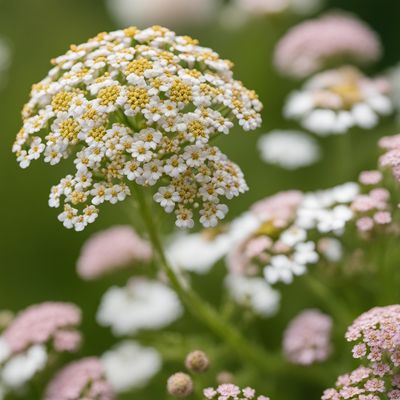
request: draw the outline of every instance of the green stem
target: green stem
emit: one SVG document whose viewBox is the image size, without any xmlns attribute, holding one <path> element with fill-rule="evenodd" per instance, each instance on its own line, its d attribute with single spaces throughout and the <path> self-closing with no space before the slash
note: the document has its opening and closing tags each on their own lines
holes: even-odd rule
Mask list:
<svg viewBox="0 0 400 400">
<path fill-rule="evenodd" d="M 311 275 L 307 274 L 304 278 L 304 281 L 312 293 L 321 300 L 326 307 L 340 326 L 341 327 L 347 327 L 351 322 L 354 319 L 346 304 L 342 302 L 331 292 L 329 288 Z"/>
<path fill-rule="evenodd" d="M 171 285 L 187 308 L 194 316 L 200 320 L 212 331 L 229 345 L 238 356 L 261 369 L 264 373 L 270 373 L 280 367 L 280 363 L 279 359 L 269 354 L 259 347 L 247 341 L 237 329 L 222 319 L 220 315 L 207 303 L 202 300 L 194 291 L 185 287 L 170 265 L 167 259 L 150 209 L 147 203 L 144 195 L 140 188 L 135 187 L 136 200 L 138 201 L 139 207 L 157 258 L 161 267 L 167 276 Z"/>
</svg>

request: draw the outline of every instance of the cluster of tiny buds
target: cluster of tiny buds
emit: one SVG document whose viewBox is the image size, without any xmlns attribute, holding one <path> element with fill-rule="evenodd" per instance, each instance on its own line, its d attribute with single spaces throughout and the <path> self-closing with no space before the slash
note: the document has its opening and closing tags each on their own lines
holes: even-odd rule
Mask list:
<svg viewBox="0 0 400 400">
<path fill-rule="evenodd" d="M 67 176 L 51 189 L 49 201 L 51 207 L 64 207 L 58 219 L 67 227 L 80 231 L 97 218 L 99 205 L 105 202 L 113 204 L 124 200 L 131 193 L 130 188 L 140 186 L 153 187 L 154 199 L 168 213 L 175 212 L 177 226 L 189 228 L 194 225 L 193 211 L 198 212 L 200 221 L 205 227 L 214 226 L 227 214 L 227 206 L 221 203 L 221 198 L 230 199 L 248 190 L 241 170 L 214 146 L 209 145 L 210 140 L 221 134 L 228 134 L 235 121 L 245 130 L 252 130 L 260 126 L 262 105 L 253 91 L 247 89 L 232 77 L 232 63 L 222 59 L 209 48 L 201 47 L 196 40 L 186 36 L 179 36 L 165 28 L 155 26 L 141 31 L 135 27 L 108 33 L 101 33 L 86 43 L 72 47 L 67 53 L 53 60 L 54 67 L 42 81 L 33 86 L 30 98 L 23 110 L 23 126 L 17 136 L 13 149 L 22 168 L 27 168 L 32 161 L 43 157 L 45 162 L 53 166 L 70 155 L 74 156 L 75 172 Z"/>
<path fill-rule="evenodd" d="M 256 392 L 253 388 L 249 387 L 242 389 L 235 385 L 230 383 L 225 384 L 221 384 L 215 389 L 211 387 L 204 389 L 203 394 L 206 400 L 249 400 L 253 399 L 262 400 L 269 400 L 269 398 L 265 396 L 261 395 L 257 396 Z"/>
<path fill-rule="evenodd" d="M 388 226 L 392 221 L 392 214 L 390 208 L 390 194 L 388 190 L 380 186 L 383 176 L 381 172 L 376 170 L 372 170 L 370 171 L 363 171 L 360 175 L 359 180 L 361 187 L 366 189 L 366 192 L 359 194 L 352 203 L 351 207 L 354 213 L 356 227 L 361 234 L 367 234 L 380 227 Z"/>
</svg>

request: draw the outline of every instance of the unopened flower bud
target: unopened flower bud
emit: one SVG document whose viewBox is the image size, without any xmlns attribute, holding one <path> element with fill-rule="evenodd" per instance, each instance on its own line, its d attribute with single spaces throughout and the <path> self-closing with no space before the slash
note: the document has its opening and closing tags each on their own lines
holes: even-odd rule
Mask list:
<svg viewBox="0 0 400 400">
<path fill-rule="evenodd" d="M 202 351 L 197 350 L 192 352 L 188 354 L 185 361 L 185 365 L 187 369 L 193 372 L 198 373 L 202 373 L 206 371 L 209 367 L 209 361 L 207 355 Z"/>
<path fill-rule="evenodd" d="M 178 372 L 169 377 L 167 384 L 167 389 L 169 394 L 175 397 L 182 398 L 189 396 L 193 391 L 193 381 L 189 375 L 181 372 Z"/>
</svg>

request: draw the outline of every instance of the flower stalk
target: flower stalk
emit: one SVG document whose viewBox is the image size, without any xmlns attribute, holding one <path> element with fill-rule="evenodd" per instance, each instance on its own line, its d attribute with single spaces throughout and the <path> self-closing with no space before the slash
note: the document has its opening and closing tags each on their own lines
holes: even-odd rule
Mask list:
<svg viewBox="0 0 400 400">
<path fill-rule="evenodd" d="M 141 189 L 135 186 L 135 195 L 151 242 L 156 256 L 160 266 L 168 278 L 171 285 L 187 308 L 196 318 L 200 320 L 212 331 L 225 342 L 243 359 L 258 366 L 265 373 L 270 373 L 279 368 L 279 359 L 257 346 L 248 342 L 240 333 L 237 329 L 224 320 L 215 310 L 191 289 L 185 288 L 181 281 L 167 260 L 158 231 L 155 224 L 151 210 Z"/>
</svg>

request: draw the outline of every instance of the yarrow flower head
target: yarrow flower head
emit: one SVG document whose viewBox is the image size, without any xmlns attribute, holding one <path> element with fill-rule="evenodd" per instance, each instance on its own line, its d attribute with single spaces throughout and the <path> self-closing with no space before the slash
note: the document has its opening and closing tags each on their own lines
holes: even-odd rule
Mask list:
<svg viewBox="0 0 400 400">
<path fill-rule="evenodd" d="M 373 369 L 360 366 L 350 373 L 339 376 L 336 382 L 335 388 L 331 388 L 324 391 L 321 400 L 379 400 L 383 399 L 396 400 L 400 399 L 400 383 L 399 376 L 394 376 L 390 379 L 384 379 L 381 377 L 375 375 Z"/>
<path fill-rule="evenodd" d="M 80 311 L 76 306 L 66 303 L 52 303 L 48 302 L 31 306 L 17 315 L 9 324 L 0 337 L 0 374 L 2 378 L 0 384 L 0 393 L 4 395 L 11 392 L 17 392 L 28 386 L 31 380 L 54 360 L 57 353 L 68 352 L 73 352 L 77 350 L 81 341 L 81 336 L 76 327 L 80 323 L 81 317 Z"/>
<path fill-rule="evenodd" d="M 280 73 L 297 78 L 305 78 L 321 69 L 332 60 L 343 59 L 363 65 L 378 60 L 382 52 L 380 41 L 376 34 L 364 23 L 351 15 L 343 13 L 330 13 L 319 18 L 301 23 L 290 30 L 279 42 L 275 51 L 274 62 Z"/>
<path fill-rule="evenodd" d="M 316 141 L 308 135 L 302 132 L 281 130 L 275 130 L 260 137 L 258 145 L 262 160 L 267 163 L 277 165 L 285 169 L 292 170 L 311 165 L 317 162 L 320 158 L 320 149 Z"/>
<path fill-rule="evenodd" d="M 101 362 L 105 371 L 105 375 L 116 393 L 129 391 L 133 389 L 145 386 L 150 379 L 160 370 L 162 363 L 161 356 L 155 349 L 148 347 L 144 347 L 133 341 L 124 341 L 102 355 Z"/>
<path fill-rule="evenodd" d="M 380 363 L 386 366 L 387 370 L 391 371 L 396 367 L 400 367 L 400 305 L 392 305 L 384 307 L 376 307 L 364 313 L 356 319 L 348 329 L 345 336 L 348 341 L 355 343 L 352 350 L 354 358 L 367 360 L 372 363 L 375 368 L 379 368 Z"/>
<path fill-rule="evenodd" d="M 114 334 L 118 336 L 127 335 L 131 335 L 141 330 L 149 330 L 162 328 L 173 322 L 181 316 L 183 311 L 180 301 L 174 291 L 163 283 L 142 278 L 132 278 L 128 283 L 126 287 L 111 287 L 105 294 L 102 299 L 97 315 L 97 320 L 100 325 L 107 326 L 111 326 Z"/>
<path fill-rule="evenodd" d="M 324 314 L 317 310 L 305 310 L 291 321 L 285 332 L 283 342 L 283 350 L 286 358 L 291 362 L 295 364 L 308 365 L 318 362 L 325 361 L 331 353 L 331 340 L 332 320 L 329 316 Z"/>
<path fill-rule="evenodd" d="M 86 241 L 83 246 L 77 264 L 77 269 L 80 276 L 85 279 L 94 279 L 108 273 L 131 264 L 143 262 L 148 262 L 152 256 L 152 252 L 150 244 L 145 240 L 139 237 L 135 231 L 130 226 L 116 226 L 95 234 Z"/>
<path fill-rule="evenodd" d="M 252 387 L 247 387 L 242 389 L 237 386 L 233 384 L 228 383 L 226 384 L 221 384 L 215 389 L 211 387 L 203 390 L 203 394 L 205 399 L 212 400 L 248 400 L 252 399 L 257 400 L 269 400 L 269 397 L 261 395 L 257 396 L 255 391 Z"/>
<path fill-rule="evenodd" d="M 258 223 L 251 232 L 232 249 L 227 257 L 228 268 L 232 273 L 250 276 L 254 276 L 262 273 L 269 284 L 274 284 L 278 282 L 291 283 L 294 276 L 301 275 L 307 271 L 307 266 L 316 263 L 325 252 L 318 253 L 318 242 L 316 242 L 315 237 L 323 238 L 331 235 L 340 236 L 344 231 L 345 225 L 354 218 L 350 205 L 358 193 L 358 184 L 348 183 L 328 190 L 303 194 L 295 191 L 279 193 L 264 200 L 258 202 L 252 207 L 252 211 L 258 219 Z"/>
<path fill-rule="evenodd" d="M 20 352 L 35 344 L 47 344 L 50 340 L 57 351 L 75 351 L 80 342 L 80 335 L 76 329 L 81 320 L 81 312 L 75 305 L 66 303 L 47 302 L 31 306 L 18 314 L 8 327 L 3 333 L 2 338 L 7 344 L 12 352 Z"/>
<path fill-rule="evenodd" d="M 248 277 L 236 274 L 228 274 L 225 280 L 226 286 L 231 297 L 236 303 L 245 308 L 249 309 L 257 315 L 262 317 L 266 317 L 274 315 L 278 311 L 281 297 L 279 292 L 271 287 L 262 277 Z"/>
<path fill-rule="evenodd" d="M 365 76 L 354 67 L 345 66 L 340 68 L 322 72 L 315 75 L 308 80 L 302 89 L 291 94 L 285 106 L 284 114 L 288 118 L 299 120 L 303 127 L 321 136 L 346 133 L 350 128 L 355 127 L 370 129 L 377 125 L 380 116 L 385 116 L 391 114 L 393 107 L 388 94 L 389 90 L 389 83 L 383 79 L 371 79 Z"/>
<path fill-rule="evenodd" d="M 102 364 L 99 359 L 92 357 L 70 363 L 59 372 L 55 376 L 48 386 L 44 398 L 46 400 L 69 400 L 73 399 L 98 400 L 113 400 L 115 397 L 111 385 L 107 382 Z"/>
<path fill-rule="evenodd" d="M 214 226 L 226 215 L 228 208 L 220 199 L 230 199 L 248 190 L 240 168 L 208 142 L 219 134 L 228 134 L 235 120 L 247 131 L 257 128 L 261 122 L 260 111 L 262 106 L 255 92 L 247 89 L 232 77 L 232 63 L 222 59 L 209 48 L 201 47 L 196 40 L 186 36 L 179 36 L 165 28 L 156 26 L 141 31 L 134 27 L 109 33 L 101 33 L 86 43 L 71 47 L 68 52 L 52 61 L 54 66 L 43 80 L 33 86 L 30 98 L 22 112 L 23 126 L 17 136 L 13 149 L 22 168 L 28 167 L 31 162 L 41 157 L 51 165 L 58 164 L 62 159 L 74 157 L 75 170 L 52 188 L 49 200 L 50 207 L 64 207 L 58 219 L 67 227 L 80 231 L 97 218 L 99 205 L 105 202 L 116 204 L 130 195 L 132 186 L 153 187 L 155 201 L 169 213 L 175 212 L 178 227 L 193 227 L 195 210 L 204 226 Z"/>
</svg>

